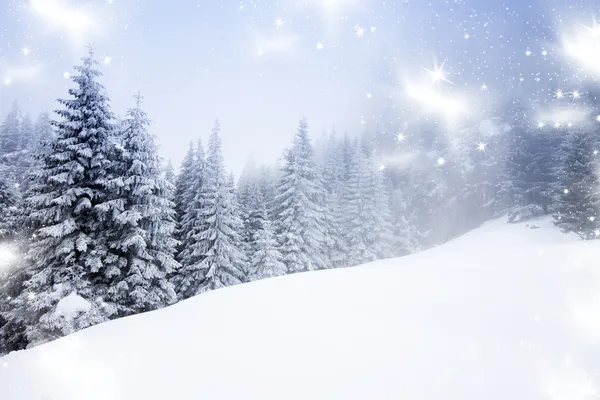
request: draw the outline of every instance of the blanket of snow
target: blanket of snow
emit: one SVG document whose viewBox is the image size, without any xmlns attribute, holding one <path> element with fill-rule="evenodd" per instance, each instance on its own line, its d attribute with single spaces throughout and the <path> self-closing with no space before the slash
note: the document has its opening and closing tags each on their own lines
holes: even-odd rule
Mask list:
<svg viewBox="0 0 600 400">
<path fill-rule="evenodd" d="M 87 311 L 91 308 L 91 304 L 86 300 L 79 296 L 76 292 L 72 292 L 72 293 L 60 300 L 57 305 L 55 313 L 56 316 L 61 316 L 70 321 L 74 319 L 79 313 Z"/>
<path fill-rule="evenodd" d="M 600 335 L 600 242 L 581 242 L 554 229 L 549 220 L 541 220 L 537 229 L 495 221 L 443 246 L 405 258 L 382 261 L 350 269 L 321 271 L 262 281 L 207 293 L 169 308 L 96 326 L 60 340 L 0 358 L 0 398 L 4 400 L 290 399 L 436 399 L 471 400 L 595 399 L 600 390 Z"/>
</svg>

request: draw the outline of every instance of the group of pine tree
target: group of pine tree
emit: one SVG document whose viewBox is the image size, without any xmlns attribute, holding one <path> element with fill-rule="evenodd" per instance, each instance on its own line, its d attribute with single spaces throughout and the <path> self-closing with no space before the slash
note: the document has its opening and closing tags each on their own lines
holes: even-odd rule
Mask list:
<svg viewBox="0 0 600 400">
<path fill-rule="evenodd" d="M 456 134 L 448 134 L 440 123 L 431 122 L 353 137 L 332 133 L 321 136 L 313 147 L 305 120 L 301 120 L 292 143 L 276 167 L 249 165 L 237 181 L 228 173 L 223 159 L 219 122 L 215 124 L 207 143 L 191 143 L 177 175 L 169 163 L 164 167 L 139 94 L 123 119 L 115 119 L 105 88 L 99 83 L 98 63 L 91 50 L 71 78 L 74 84 L 52 119 L 42 113 L 34 125 L 15 105 L 0 127 L 0 354 L 48 341 L 102 322 L 163 307 L 204 292 L 241 283 L 298 272 L 351 266 L 384 258 L 401 256 L 447 241 L 492 218 L 506 214 L 512 223 L 551 213 L 560 228 L 588 240 L 600 235 L 596 121 L 593 117 L 569 129 L 542 129 L 533 123 L 533 109 L 517 101 L 510 103 L 502 118 L 491 119 Z"/>
</svg>

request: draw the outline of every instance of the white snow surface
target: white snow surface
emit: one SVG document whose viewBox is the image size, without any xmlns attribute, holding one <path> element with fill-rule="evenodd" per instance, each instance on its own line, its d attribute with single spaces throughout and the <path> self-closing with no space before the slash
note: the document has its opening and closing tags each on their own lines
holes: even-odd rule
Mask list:
<svg viewBox="0 0 600 400">
<path fill-rule="evenodd" d="M 600 390 L 600 331 L 600 242 L 581 242 L 554 229 L 548 219 L 534 222 L 540 229 L 530 229 L 523 224 L 509 225 L 498 219 L 448 244 L 411 256 L 377 262 L 353 268 L 297 274 L 209 292 L 166 309 L 102 324 L 38 347 L 0 358 L 0 399 L 7 400 L 292 399 L 431 399 L 474 400 L 595 399 Z"/>
<path fill-rule="evenodd" d="M 63 316 L 66 320 L 71 321 L 79 314 L 87 311 L 91 308 L 91 304 L 80 296 L 74 291 L 74 292 L 63 298 L 57 303 L 57 306 L 54 314 L 57 316 Z"/>
</svg>

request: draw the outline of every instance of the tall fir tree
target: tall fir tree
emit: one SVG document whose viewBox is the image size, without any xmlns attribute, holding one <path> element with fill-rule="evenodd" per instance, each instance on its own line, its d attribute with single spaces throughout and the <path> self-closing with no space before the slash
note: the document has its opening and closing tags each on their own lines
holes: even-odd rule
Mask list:
<svg viewBox="0 0 600 400">
<path fill-rule="evenodd" d="M 233 188 L 225 171 L 221 147 L 220 126 L 217 122 L 210 137 L 203 184 L 197 196 L 199 203 L 196 220 L 200 222 L 199 231 L 193 232 L 188 250 L 191 257 L 189 262 L 184 262 L 180 272 L 176 279 L 178 283 L 178 290 L 180 298 L 187 298 L 211 290 L 240 283 L 245 279 L 244 270 L 244 255 L 241 250 L 242 244 L 239 234 L 241 223 L 234 206 Z"/>
<path fill-rule="evenodd" d="M 201 272 L 198 268 L 198 263 L 202 260 L 203 255 L 197 251 L 196 245 L 200 238 L 201 233 L 206 229 L 205 221 L 201 215 L 203 205 L 202 194 L 202 189 L 206 179 L 206 160 L 203 146 L 200 140 L 198 140 L 193 163 L 189 171 L 190 175 L 187 192 L 183 195 L 186 199 L 187 205 L 183 212 L 180 225 L 181 247 L 178 258 L 182 266 L 182 271 L 174 277 L 174 281 L 177 293 L 185 298 L 195 294 L 195 292 L 188 294 L 188 288 L 196 288 L 203 279 Z"/>
<path fill-rule="evenodd" d="M 0 244 L 12 243 L 16 240 L 19 230 L 19 212 L 20 201 L 19 194 L 15 182 L 9 180 L 9 178 L 3 173 L 3 169 L 0 165 Z"/>
<path fill-rule="evenodd" d="M 342 197 L 343 189 L 346 183 L 345 169 L 343 157 L 343 150 L 342 146 L 334 135 L 331 135 L 328 140 L 325 149 L 323 171 L 323 179 L 324 187 L 327 193 L 327 199 L 326 204 L 327 208 L 326 219 L 328 254 L 330 266 L 334 268 L 347 266 L 347 259 L 348 249 L 344 237 L 345 233 L 342 224 L 343 216 Z"/>
<path fill-rule="evenodd" d="M 54 137 L 54 132 L 49 115 L 46 111 L 39 114 L 39 115 L 35 123 L 34 128 L 34 151 L 36 154 L 42 152 L 53 139 Z"/>
<path fill-rule="evenodd" d="M 272 225 L 268 217 L 263 203 L 255 212 L 254 217 L 255 227 L 252 232 L 252 236 L 248 278 L 250 280 L 255 280 L 280 276 L 286 274 L 287 269 L 283 261 L 283 255 L 279 252 L 277 241 L 274 236 Z"/>
<path fill-rule="evenodd" d="M 192 192 L 190 189 L 191 183 L 193 179 L 196 160 L 196 154 L 192 143 L 191 142 L 176 179 L 174 197 L 177 226 L 175 236 L 182 244 L 187 233 L 184 232 L 182 227 L 184 215 L 186 212 L 192 199 Z"/>
<path fill-rule="evenodd" d="M 14 102 L 11 110 L 8 114 L 4 121 L 0 126 L 0 155 L 5 156 L 12 153 L 18 152 L 21 148 L 21 112 L 17 102 Z"/>
<path fill-rule="evenodd" d="M 375 157 L 372 155 L 367 157 L 366 162 L 366 190 L 364 194 L 365 198 L 363 212 L 366 217 L 363 225 L 363 229 L 367 245 L 375 259 L 391 258 L 394 254 L 394 235 L 392 217 L 389 206 L 389 196 L 386 189 L 383 172 L 376 163 Z"/>
<path fill-rule="evenodd" d="M 175 302 L 176 298 L 172 284 L 168 281 L 168 277 L 178 269 L 179 265 L 174 259 L 175 248 L 177 243 L 172 235 L 175 227 L 173 203 L 167 198 L 172 191 L 171 184 L 164 179 L 154 138 L 148 131 L 150 121 L 141 107 L 142 99 L 138 94 L 135 107 L 127 111 L 125 120 L 121 123 L 117 158 L 114 179 L 116 183 L 108 201 L 115 205 L 111 217 L 102 233 L 102 237 L 108 245 L 111 252 L 117 256 L 112 262 L 121 273 L 105 277 L 105 279 L 111 278 L 103 302 L 117 309 L 117 316 L 125 316 L 160 308 Z"/>
<path fill-rule="evenodd" d="M 308 133 L 308 127 L 306 121 L 302 120 L 300 124 L 292 146 L 285 154 L 285 164 L 282 169 L 275 200 L 273 213 L 276 234 L 279 240 L 279 249 L 283 256 L 283 261 L 290 273 L 322 269 L 327 268 L 322 246 L 325 234 L 325 207 L 323 203 L 323 191 L 321 178 L 313 157 L 313 150 Z"/>
<path fill-rule="evenodd" d="M 345 238 L 345 242 L 348 249 L 347 258 L 347 262 L 348 266 L 356 265 L 375 260 L 376 256 L 371 250 L 367 242 L 366 233 L 364 227 L 367 217 L 367 191 L 369 186 L 368 175 L 368 167 L 366 157 L 360 144 L 355 142 L 353 148 L 354 151 L 352 156 L 349 160 L 348 180 L 346 184 L 342 195 L 343 209 L 343 216 L 342 224 Z"/>
<path fill-rule="evenodd" d="M 57 137 L 52 141 L 49 152 L 41 154 L 41 168 L 36 173 L 36 185 L 28 201 L 31 209 L 30 220 L 36 231 L 32 238 L 27 257 L 31 265 L 29 278 L 24 285 L 24 291 L 12 302 L 15 312 L 26 326 L 26 334 L 29 341 L 34 343 L 46 341 L 107 320 L 114 314 L 114 310 L 104 307 L 101 299 L 103 287 L 96 287 L 91 283 L 120 274 L 118 270 L 106 271 L 104 261 L 108 257 L 107 248 L 98 240 L 104 224 L 111 217 L 97 206 L 108 199 L 108 182 L 112 174 L 111 167 L 113 160 L 110 155 L 113 150 L 113 117 L 104 88 L 97 80 L 101 73 L 95 68 L 98 64 L 91 50 L 74 69 L 79 73 L 71 78 L 77 86 L 68 92 L 73 98 L 58 101 L 65 107 L 55 112 L 62 118 L 56 122 Z M 64 316 L 58 306 L 67 296 L 80 296 L 80 303 L 87 304 L 76 315 Z"/>
<path fill-rule="evenodd" d="M 597 172 L 600 165 L 598 146 L 600 142 L 596 137 L 596 128 L 588 123 L 584 128 L 575 130 L 570 133 L 565 143 L 564 153 L 565 157 L 562 165 L 557 174 L 560 196 L 556 208 L 554 217 L 556 225 L 565 232 L 574 232 L 583 239 L 595 239 L 600 237 L 600 195 L 599 191 L 600 183 Z"/>
</svg>

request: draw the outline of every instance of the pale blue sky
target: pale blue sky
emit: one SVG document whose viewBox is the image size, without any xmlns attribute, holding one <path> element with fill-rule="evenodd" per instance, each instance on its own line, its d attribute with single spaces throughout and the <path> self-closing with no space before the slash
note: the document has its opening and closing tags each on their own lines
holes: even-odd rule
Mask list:
<svg viewBox="0 0 600 400">
<path fill-rule="evenodd" d="M 188 141 L 207 137 L 216 117 L 221 121 L 226 162 L 238 174 L 251 155 L 259 162 L 274 162 L 288 144 L 301 117 L 307 117 L 313 138 L 335 126 L 338 132 L 361 133 L 365 128 L 396 129 L 400 121 L 411 121 L 422 116 L 420 105 L 403 98 L 403 84 L 420 78 L 445 60 L 446 90 L 466 98 L 471 120 L 492 114 L 510 87 L 543 97 L 544 93 L 576 78 L 559 54 L 557 30 L 565 23 L 590 23 L 599 10 L 592 0 L 565 3 L 560 1 L 406 0 L 281 0 L 277 1 L 185 0 L 6 0 L 0 6 L 0 115 L 4 115 L 16 98 L 24 110 L 32 113 L 56 107 L 55 98 L 67 96 L 68 80 L 63 77 L 84 52 L 86 44 L 94 42 L 99 59 L 108 58 L 102 68 L 115 113 L 122 115 L 139 89 L 145 97 L 146 110 L 154 123 L 152 130 L 160 139 L 162 155 L 178 163 L 186 151 Z"/>
</svg>

